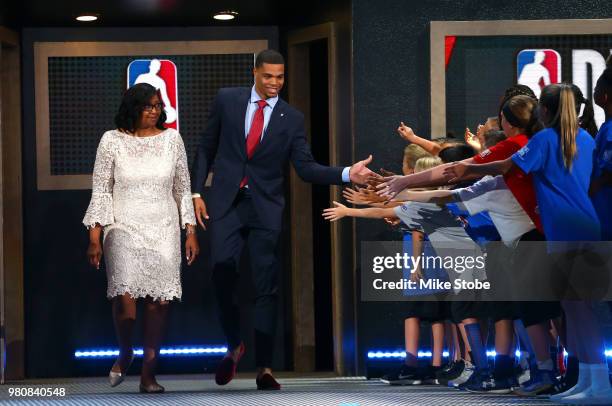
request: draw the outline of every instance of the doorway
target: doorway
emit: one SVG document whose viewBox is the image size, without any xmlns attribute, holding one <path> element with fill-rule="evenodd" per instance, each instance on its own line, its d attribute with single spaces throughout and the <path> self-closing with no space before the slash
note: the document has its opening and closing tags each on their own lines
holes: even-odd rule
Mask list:
<svg viewBox="0 0 612 406">
<path fill-rule="evenodd" d="M 332 371 L 340 375 L 345 374 L 345 345 L 354 346 L 342 339 L 347 324 L 354 323 L 354 313 L 343 310 L 354 300 L 351 269 L 353 265 L 352 247 L 346 248 L 346 243 L 353 238 L 337 223 L 330 223 L 323 220 L 321 214 L 323 209 L 329 207 L 332 200 L 339 200 L 341 188 L 336 186 L 314 185 L 303 182 L 291 168 L 290 180 L 291 292 L 293 353 L 294 371 L 299 372 Z M 307 136 L 315 159 L 323 165 L 339 166 L 339 150 L 338 89 L 335 27 L 333 23 L 327 23 L 288 33 L 288 72 L 287 76 L 289 103 L 304 113 Z M 344 283 L 347 269 L 350 276 L 350 283 Z M 345 143 L 343 153 L 350 151 L 350 146 Z"/>
<path fill-rule="evenodd" d="M 332 272 L 331 242 L 332 240 L 330 224 L 322 218 L 321 212 L 330 205 L 330 185 L 312 185 L 312 234 L 313 256 L 316 260 L 313 273 L 314 279 L 314 301 L 315 371 L 333 371 L 333 335 L 332 312 Z M 309 42 L 310 96 L 310 144 L 314 158 L 323 165 L 329 165 L 329 110 L 328 67 L 328 43 L 326 38 Z"/>
</svg>

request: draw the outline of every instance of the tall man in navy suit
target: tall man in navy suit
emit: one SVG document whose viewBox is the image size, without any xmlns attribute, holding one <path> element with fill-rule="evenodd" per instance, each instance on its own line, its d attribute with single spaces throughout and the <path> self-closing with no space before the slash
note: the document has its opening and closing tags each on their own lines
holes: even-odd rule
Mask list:
<svg viewBox="0 0 612 406">
<path fill-rule="evenodd" d="M 205 229 L 204 221 L 209 219 L 213 278 L 220 314 L 220 321 L 228 342 L 228 352 L 217 368 L 216 381 L 220 386 L 226 384 L 235 376 L 236 366 L 245 350 L 240 334 L 239 310 L 232 298 L 237 284 L 239 259 L 245 244 L 249 254 L 256 295 L 254 313 L 255 339 L 255 354 L 258 373 L 256 381 L 258 389 L 281 389 L 271 372 L 277 312 L 279 262 L 275 253 L 279 240 L 284 199 L 283 186 L 285 164 L 290 160 L 298 174 L 304 181 L 321 184 L 341 184 L 349 181 L 364 184 L 369 176 L 375 175 L 366 166 L 373 158 L 358 162 L 350 167 L 329 167 L 318 164 L 314 159 L 306 139 L 303 114 L 278 97 L 284 82 L 284 57 L 276 51 L 266 50 L 257 55 L 253 72 L 255 84 L 252 88 L 221 88 L 212 105 L 209 118 L 198 148 L 193 170 L 192 185 L 194 205 L 199 224 Z M 214 178 L 205 202 L 203 198 L 205 181 L 214 162 Z"/>
</svg>

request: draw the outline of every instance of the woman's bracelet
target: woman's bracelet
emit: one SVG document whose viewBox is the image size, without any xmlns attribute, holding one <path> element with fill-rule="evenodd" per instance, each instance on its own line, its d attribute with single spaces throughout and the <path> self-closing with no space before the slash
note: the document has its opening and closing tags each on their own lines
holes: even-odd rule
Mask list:
<svg viewBox="0 0 612 406">
<path fill-rule="evenodd" d="M 187 235 L 194 234 L 195 236 L 196 232 L 196 228 L 193 226 L 189 227 L 186 227 L 186 233 Z"/>
</svg>

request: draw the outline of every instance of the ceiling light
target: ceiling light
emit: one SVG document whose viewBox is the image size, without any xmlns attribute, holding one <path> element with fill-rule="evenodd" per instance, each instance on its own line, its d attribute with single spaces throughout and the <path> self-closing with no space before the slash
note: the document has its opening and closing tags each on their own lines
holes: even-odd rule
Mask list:
<svg viewBox="0 0 612 406">
<path fill-rule="evenodd" d="M 96 21 L 99 17 L 99 15 L 98 14 L 90 13 L 86 13 L 76 17 L 77 22 L 78 21 L 85 22 L 89 22 Z"/>
<path fill-rule="evenodd" d="M 227 11 L 222 11 L 217 13 L 212 17 L 217 20 L 227 21 L 235 19 L 238 15 L 238 12 L 229 10 L 225 10 Z"/>
</svg>

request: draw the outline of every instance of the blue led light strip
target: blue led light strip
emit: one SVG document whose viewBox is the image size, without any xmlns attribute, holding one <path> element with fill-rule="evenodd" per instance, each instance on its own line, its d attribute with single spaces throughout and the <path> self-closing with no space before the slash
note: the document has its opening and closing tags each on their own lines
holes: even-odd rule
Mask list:
<svg viewBox="0 0 612 406">
<path fill-rule="evenodd" d="M 367 356 L 368 359 L 404 359 L 406 356 L 406 352 L 402 350 L 376 350 L 372 351 L 368 351 Z M 431 351 L 419 351 L 417 355 L 420 358 L 428 358 L 432 357 Z M 496 357 L 496 352 L 491 350 L 487 352 L 487 357 Z M 612 350 L 606 350 L 605 353 L 606 357 L 612 358 Z M 449 357 L 449 352 L 444 350 L 443 357 Z M 520 351 L 517 350 L 515 354 L 517 358 L 521 356 Z M 563 355 L 568 356 L 567 351 Z"/>
<path fill-rule="evenodd" d="M 221 346 L 216 347 L 166 347 L 160 349 L 160 356 L 168 357 L 197 356 L 219 356 L 225 354 L 227 351 L 227 347 Z M 116 357 L 120 354 L 118 349 L 89 349 L 85 350 L 77 350 L 73 353 L 75 358 L 111 358 Z M 134 348 L 134 355 L 137 357 L 142 357 L 143 353 L 143 348 Z"/>
</svg>

